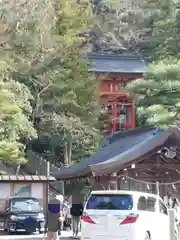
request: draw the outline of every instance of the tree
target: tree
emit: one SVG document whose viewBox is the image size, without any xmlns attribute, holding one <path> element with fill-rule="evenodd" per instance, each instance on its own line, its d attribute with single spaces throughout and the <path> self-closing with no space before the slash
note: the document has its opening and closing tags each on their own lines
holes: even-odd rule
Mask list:
<svg viewBox="0 0 180 240">
<path fill-rule="evenodd" d="M 94 1 L 96 17 L 95 21 L 95 25 L 92 29 L 91 37 L 93 44 L 93 51 L 98 52 L 115 53 L 136 54 L 138 53 L 146 55 L 149 53 L 150 44 L 148 40 L 152 33 L 152 22 L 148 14 L 151 9 L 149 5 L 148 9 L 141 0 L 140 5 L 138 2 L 129 4 L 127 0 L 124 3 L 111 0 L 101 1 Z"/>
<path fill-rule="evenodd" d="M 148 71 L 145 75 L 143 79 L 138 79 L 128 84 L 125 89 L 137 100 L 138 111 L 140 115 L 146 117 L 146 123 L 148 123 L 160 126 L 166 126 L 169 124 L 175 124 L 179 123 L 180 115 L 180 100 L 179 96 L 180 86 L 180 73 L 179 69 L 180 65 L 179 54 L 179 44 L 180 36 L 177 30 L 177 26 L 180 24 L 178 19 L 179 13 L 178 5 L 171 5 L 167 1 L 165 6 L 163 4 L 159 16 L 159 20 L 154 25 L 154 33 L 150 40 L 157 43 L 156 44 L 152 51 L 154 54 L 151 58 L 156 60 L 150 64 Z"/>
<path fill-rule="evenodd" d="M 151 57 L 156 58 L 152 50 L 156 48 L 161 45 L 163 32 L 156 32 L 160 27 L 162 31 L 167 31 L 166 37 L 170 36 L 169 37 L 169 41 L 172 41 L 172 37 L 171 33 L 173 30 L 173 28 L 166 28 L 172 24 L 166 19 L 173 7 L 173 2 L 171 5 L 171 0 L 167 1 L 161 1 L 163 0 L 156 1 L 152 0 L 136 1 L 124 1 L 124 3 L 111 0 L 95 0 L 94 3 L 96 11 L 95 12 L 96 16 L 95 25 L 92 30 L 91 36 L 91 40 L 93 43 L 93 51 L 98 52 L 96 51 L 109 53 L 138 54 L 151 58 Z M 158 52 L 156 56 L 160 56 Z M 156 25 L 161 25 L 159 27 Z"/>
<path fill-rule="evenodd" d="M 24 154 L 24 146 L 20 140 L 25 137 L 27 138 L 36 137 L 36 132 L 33 127 L 32 124 L 26 116 L 31 113 L 31 109 L 30 104 L 31 95 L 27 88 L 23 85 L 15 82 L 12 80 L 6 81 L 5 76 L 1 75 L 0 88 L 0 134 L 1 132 L 0 139 L 0 159 L 8 162 L 19 163 L 25 163 L 26 161 Z"/>
<path fill-rule="evenodd" d="M 51 142 L 49 149 L 44 151 L 48 158 L 49 152 L 55 157 L 57 156 L 58 160 L 63 161 L 59 156 L 62 148 L 64 148 L 64 153 L 71 158 L 72 150 L 76 145 L 86 149 L 86 144 L 92 143 L 92 147 L 97 145 L 96 142 L 99 138 L 99 132 L 95 125 L 97 121 L 99 112 L 99 107 L 95 92 L 97 83 L 95 76 L 88 73 L 88 66 L 87 62 L 83 57 L 80 50 L 86 40 L 83 36 L 79 35 L 81 31 L 89 26 L 92 22 L 92 14 L 89 4 L 82 3 L 75 0 L 70 0 L 52 1 L 18 1 L 12 4 L 7 3 L 3 5 L 1 9 L 2 19 L 5 29 L 3 32 L 4 42 L 2 52 L 6 55 L 10 56 L 12 60 L 9 64 L 11 68 L 8 73 L 11 78 L 16 82 L 23 83 L 30 91 L 33 96 L 32 105 L 33 110 L 31 116 L 31 120 L 38 133 L 38 139 L 40 140 L 45 137 Z M 93 138 L 95 142 L 89 141 Z M 87 150 L 85 150 L 85 155 L 87 154 Z M 84 156 L 82 152 L 81 159 Z M 76 157 L 72 159 L 79 160 Z"/>
</svg>

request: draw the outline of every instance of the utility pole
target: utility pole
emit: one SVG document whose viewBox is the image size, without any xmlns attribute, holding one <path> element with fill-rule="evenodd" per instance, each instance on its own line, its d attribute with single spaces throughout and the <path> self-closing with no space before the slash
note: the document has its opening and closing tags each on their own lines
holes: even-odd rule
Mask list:
<svg viewBox="0 0 180 240">
<path fill-rule="evenodd" d="M 47 181 L 46 188 L 46 207 L 48 205 L 49 199 L 49 183 L 48 178 L 50 174 L 50 163 L 51 162 L 47 161 L 46 168 Z"/>
</svg>

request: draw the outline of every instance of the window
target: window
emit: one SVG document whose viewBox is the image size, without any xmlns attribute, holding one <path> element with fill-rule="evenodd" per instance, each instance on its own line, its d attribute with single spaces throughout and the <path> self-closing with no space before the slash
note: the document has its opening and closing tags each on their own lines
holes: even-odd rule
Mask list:
<svg viewBox="0 0 180 240">
<path fill-rule="evenodd" d="M 141 210 L 146 211 L 146 206 L 147 208 L 146 203 L 146 198 L 143 196 L 141 196 L 138 201 L 138 206 L 137 204 L 138 210 Z"/>
<path fill-rule="evenodd" d="M 111 195 L 107 194 L 109 195 L 92 195 L 88 201 L 86 208 L 89 209 L 107 210 L 132 210 L 133 206 L 133 199 L 131 195 Z"/>
<path fill-rule="evenodd" d="M 29 212 L 39 212 L 41 208 L 40 209 L 40 205 L 39 200 L 31 198 L 15 198 L 11 200 L 11 211 L 18 212 L 16 211 L 20 212 L 24 211 Z"/>
<path fill-rule="evenodd" d="M 18 184 L 20 183 L 14 185 L 14 196 L 22 196 L 26 197 L 24 196 L 30 197 L 31 193 L 31 188 L 29 184 Z"/>
<path fill-rule="evenodd" d="M 168 215 L 167 207 L 165 205 L 160 199 L 159 201 L 159 209 L 160 213 L 167 215 Z"/>
<path fill-rule="evenodd" d="M 147 211 L 155 212 L 156 210 L 156 199 L 152 197 L 148 197 L 146 198 L 145 196 L 141 196 L 138 201 L 138 210 Z"/>
<path fill-rule="evenodd" d="M 151 197 L 148 197 L 147 200 L 147 209 L 145 210 L 149 211 L 154 212 L 156 211 L 156 205 L 157 207 L 156 202 L 157 202 L 155 198 Z"/>
</svg>

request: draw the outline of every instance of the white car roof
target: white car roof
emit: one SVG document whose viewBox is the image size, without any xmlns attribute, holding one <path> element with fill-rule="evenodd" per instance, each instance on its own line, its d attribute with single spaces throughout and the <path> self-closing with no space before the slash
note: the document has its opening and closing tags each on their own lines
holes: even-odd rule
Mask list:
<svg viewBox="0 0 180 240">
<path fill-rule="evenodd" d="M 121 195 L 125 194 L 139 196 L 146 196 L 158 198 L 162 200 L 161 197 L 158 196 L 158 195 L 150 193 L 143 192 L 137 191 L 120 190 L 99 190 L 97 191 L 92 191 L 90 195 L 96 194 L 100 195 L 98 194 L 107 195 L 105 194 L 109 195 L 108 194 L 116 195 L 123 194 Z"/>
</svg>

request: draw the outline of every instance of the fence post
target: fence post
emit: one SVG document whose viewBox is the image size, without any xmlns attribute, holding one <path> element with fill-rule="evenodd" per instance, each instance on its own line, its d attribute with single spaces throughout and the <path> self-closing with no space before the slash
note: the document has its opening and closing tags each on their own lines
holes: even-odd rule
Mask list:
<svg viewBox="0 0 180 240">
<path fill-rule="evenodd" d="M 168 210 L 169 216 L 169 232 L 170 236 L 169 234 L 169 240 L 176 240 L 175 231 L 175 210 L 174 209 L 170 209 Z"/>
</svg>

